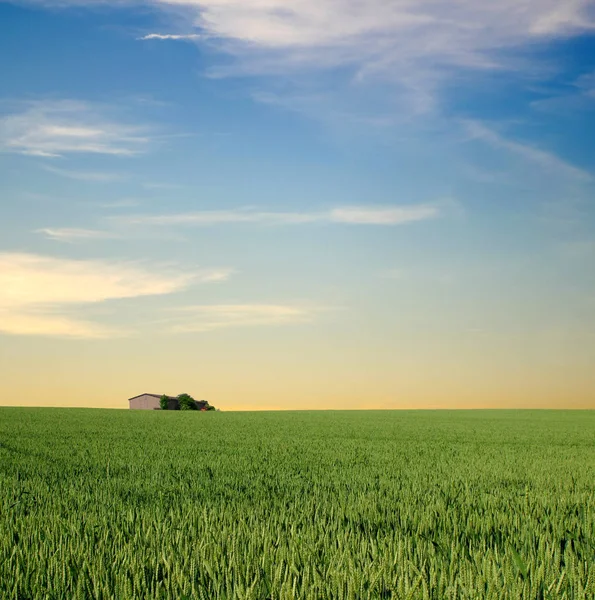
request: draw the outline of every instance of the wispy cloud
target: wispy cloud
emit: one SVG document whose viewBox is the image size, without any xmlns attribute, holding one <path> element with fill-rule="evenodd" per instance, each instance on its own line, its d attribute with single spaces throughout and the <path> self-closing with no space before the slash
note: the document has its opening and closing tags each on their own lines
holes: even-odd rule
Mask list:
<svg viewBox="0 0 595 600">
<path fill-rule="evenodd" d="M 132 263 L 91 260 L 74 260 L 22 253 L 0 253 L 0 333 L 19 335 L 45 335 L 75 338 L 100 338 L 111 337 L 120 333 L 112 327 L 79 319 L 72 314 L 78 307 L 117 299 L 134 298 L 145 296 L 170 294 L 184 289 L 194 283 L 216 282 L 226 279 L 230 273 L 230 269 L 212 269 L 190 273 L 163 267 L 150 267 Z"/>
<path fill-rule="evenodd" d="M 154 40 L 196 40 L 201 38 L 202 36 L 195 34 L 168 34 L 152 33 L 138 38 L 137 39 L 141 41 Z"/>
<path fill-rule="evenodd" d="M 441 88 L 461 72 L 486 73 L 507 70 L 532 79 L 540 78 L 538 60 L 533 50 L 537 43 L 568 37 L 591 29 L 595 23 L 591 3 L 583 0 L 521 0 L 437 2 L 433 0 L 296 0 L 290 3 L 284 0 L 154 0 L 158 5 L 186 10 L 188 24 L 194 23 L 210 44 L 236 60 L 210 67 L 211 75 L 217 77 L 240 75 L 271 75 L 292 83 L 289 89 L 258 95 L 311 116 L 323 113 L 324 120 L 370 121 L 391 122 L 430 113 L 439 110 Z M 375 107 L 379 89 L 382 96 L 391 98 L 390 106 Z M 316 73 L 334 72 L 330 87 L 326 76 L 316 79 Z M 387 94 L 382 86 L 389 84 L 391 90 Z"/>
<path fill-rule="evenodd" d="M 550 172 L 554 172 L 578 181 L 589 182 L 593 180 L 593 175 L 587 171 L 573 165 L 554 154 L 546 151 L 539 148 L 506 138 L 482 123 L 475 121 L 466 121 L 464 124 L 468 132 L 472 139 L 479 139 L 489 144 L 494 147 L 503 149 L 519 156 L 537 165 Z"/>
<path fill-rule="evenodd" d="M 542 112 L 558 115 L 566 118 L 575 116 L 579 113 L 595 110 L 595 71 L 583 74 L 561 91 L 557 91 L 548 97 L 533 101 L 531 107 Z"/>
<path fill-rule="evenodd" d="M 348 74 L 340 87 L 335 77 L 331 86 L 318 81 L 318 89 L 335 90 L 337 95 L 353 91 L 353 86 L 378 81 L 389 82 L 393 87 L 392 98 L 412 112 L 423 113 L 433 108 L 437 91 L 457 70 L 490 71 L 508 69 L 535 79 L 537 70 L 534 49 L 538 43 L 578 35 L 595 27 L 592 0 L 501 0 L 497 2 L 415 0 L 295 0 L 290 3 L 285 0 L 146 0 L 167 12 L 174 11 L 181 33 L 150 33 L 142 39 L 170 40 L 203 38 L 206 43 L 235 59 L 210 70 L 213 76 L 263 74 L 278 75 L 284 78 L 330 70 Z M 83 6 L 96 3 L 86 0 L 28 0 L 46 5 Z M 104 4 L 120 5 L 120 0 L 104 0 Z"/>
<path fill-rule="evenodd" d="M 346 206 L 320 212 L 271 212 L 248 209 L 236 209 L 221 211 L 202 211 L 168 214 L 127 215 L 120 217 L 114 217 L 113 221 L 120 224 L 135 225 L 169 226 L 182 225 L 207 226 L 227 224 L 294 225 L 317 223 L 336 223 L 356 225 L 397 225 L 441 217 L 441 207 L 437 204 L 423 204 L 421 205 L 384 206 Z"/>
<path fill-rule="evenodd" d="M 95 183 L 109 183 L 122 181 L 127 177 L 123 174 L 119 173 L 92 171 L 83 171 L 64 169 L 48 165 L 43 165 L 42 168 L 46 171 L 59 176 L 79 181 L 85 181 Z"/>
<path fill-rule="evenodd" d="M 382 279 L 404 282 L 408 284 L 422 283 L 426 283 L 445 285 L 451 285 L 456 279 L 455 274 L 451 272 L 442 270 L 437 271 L 424 269 L 389 268 L 378 272 L 377 276 Z"/>
<path fill-rule="evenodd" d="M 77 228 L 44 228 L 36 230 L 36 233 L 40 233 L 44 235 L 48 238 L 56 241 L 67 242 L 87 241 L 109 239 L 114 239 L 122 236 L 111 231 Z"/>
<path fill-rule="evenodd" d="M 122 209 L 134 207 L 138 206 L 142 203 L 139 199 L 135 198 L 122 198 L 122 199 L 109 202 L 102 202 L 94 204 L 94 205 L 104 209 L 114 208 L 118 209 Z"/>
<path fill-rule="evenodd" d="M 357 206 L 338 208 L 331 210 L 328 216 L 330 222 L 351 224 L 370 225 L 394 225 L 436 218 L 440 215 L 440 211 L 437 205 L 411 205 L 407 206 L 369 207 L 358 207 Z"/>
<path fill-rule="evenodd" d="M 104 116 L 100 107 L 88 103 L 69 100 L 31 102 L 25 103 L 19 111 L 0 117 L 0 151 L 44 157 L 58 157 L 71 154 L 100 154 L 118 156 L 131 156 L 146 151 L 151 140 L 147 135 L 146 128 L 125 124 Z"/>
<path fill-rule="evenodd" d="M 592 71 L 581 76 L 576 82 L 576 86 L 589 98 L 595 101 L 595 71 Z"/>
<path fill-rule="evenodd" d="M 311 223 L 321 220 L 321 216 L 317 213 L 282 212 L 261 212 L 249 209 L 233 209 L 220 211 L 199 211 L 183 213 L 161 214 L 150 214 L 128 215 L 120 217 L 114 217 L 113 221 L 120 224 L 135 225 L 168 226 L 184 225 L 205 226 L 224 224 L 250 223 L 272 225 L 281 225 Z"/>
<path fill-rule="evenodd" d="M 322 65 L 360 63 L 373 69 L 386 71 L 412 61 L 433 62 L 437 65 L 454 64 L 468 67 L 491 68 L 504 64 L 504 57 L 496 55 L 499 48 L 513 48 L 541 37 L 565 36 L 591 28 L 594 24 L 589 2 L 570 0 L 562 4 L 554 0 L 503 0 L 495 4 L 463 0 L 453 3 L 437 3 L 432 0 L 369 0 L 297 0 L 289 5 L 283 0 L 165 0 L 156 0 L 156 4 L 188 8 L 190 22 L 196 22 L 201 31 L 219 39 L 237 43 L 241 47 L 226 45 L 228 51 L 255 52 L 259 50 L 275 50 L 280 61 L 298 64 L 308 61 Z M 317 59 L 307 51 L 325 49 L 325 54 Z"/>
<path fill-rule="evenodd" d="M 370 131 L 376 134 L 382 129 L 391 128 L 403 119 L 395 110 L 395 99 L 392 93 L 389 101 L 378 101 L 378 93 L 374 87 L 364 86 L 352 87 L 345 93 L 337 95 L 336 90 L 311 89 L 310 85 L 299 86 L 299 83 L 273 90 L 251 92 L 252 99 L 256 102 L 303 115 L 309 118 L 321 121 L 328 125 L 335 126 L 337 131 L 344 135 L 346 131 L 346 126 L 355 127 L 359 132 Z M 419 93 L 408 100 L 405 93 L 400 105 L 408 104 L 406 118 L 410 117 L 411 113 L 424 112 L 427 106 L 422 102 Z"/>
<path fill-rule="evenodd" d="M 40 310 L 35 308 L 30 308 L 26 311 L 16 311 L 12 309 L 6 309 L 0 306 L 0 334 L 41 336 L 77 339 L 110 339 L 127 336 L 129 332 L 123 329 L 99 324 L 87 320 L 52 314 L 49 309 Z"/>
<path fill-rule="evenodd" d="M 311 322 L 322 309 L 317 308 L 289 305 L 257 304 L 233 304 L 231 305 L 201 305 L 185 307 L 178 309 L 174 322 L 170 327 L 171 333 L 193 333 L 210 331 L 216 329 L 255 326 L 264 326 Z"/>
</svg>

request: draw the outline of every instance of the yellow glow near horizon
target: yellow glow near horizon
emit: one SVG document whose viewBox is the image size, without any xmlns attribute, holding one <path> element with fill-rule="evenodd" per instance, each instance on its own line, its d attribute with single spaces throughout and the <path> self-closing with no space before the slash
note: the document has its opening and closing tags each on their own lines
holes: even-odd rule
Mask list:
<svg viewBox="0 0 595 600">
<path fill-rule="evenodd" d="M 2 338 L 13 342 L 10 354 L 2 353 L 2 391 L 0 405 L 127 408 L 127 399 L 142 392 L 175 394 L 186 392 L 223 410 L 509 408 L 594 408 L 595 381 L 587 360 L 555 359 L 537 348 L 516 358 L 503 341 L 500 348 L 477 341 L 441 346 L 427 344 L 416 349 L 396 346 L 391 352 L 331 343 L 319 338 L 313 331 L 308 339 L 294 330 L 287 338 L 258 336 L 255 332 L 224 336 L 173 337 L 159 343 L 152 340 L 76 341 L 55 341 L 30 338 Z"/>
</svg>

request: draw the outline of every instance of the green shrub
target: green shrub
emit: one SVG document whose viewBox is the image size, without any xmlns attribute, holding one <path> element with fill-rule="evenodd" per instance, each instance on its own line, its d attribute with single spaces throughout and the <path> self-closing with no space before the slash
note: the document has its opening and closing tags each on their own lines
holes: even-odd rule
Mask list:
<svg viewBox="0 0 595 600">
<path fill-rule="evenodd" d="M 197 410 L 197 406 L 195 401 L 193 397 L 188 394 L 184 393 L 179 395 L 177 399 L 178 399 L 180 410 Z"/>
<path fill-rule="evenodd" d="M 167 395 L 163 394 L 160 398 L 160 406 L 161 410 L 168 410 L 168 403 L 169 399 Z"/>
</svg>

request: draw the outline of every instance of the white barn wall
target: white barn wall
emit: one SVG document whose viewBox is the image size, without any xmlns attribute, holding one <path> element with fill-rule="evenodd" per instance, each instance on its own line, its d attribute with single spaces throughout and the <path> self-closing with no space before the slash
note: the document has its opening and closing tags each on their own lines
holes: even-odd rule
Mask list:
<svg viewBox="0 0 595 600">
<path fill-rule="evenodd" d="M 148 394 L 144 394 L 137 397 L 133 398 L 129 400 L 129 408 L 132 409 L 151 410 L 156 409 L 160 409 L 160 399 Z"/>
</svg>

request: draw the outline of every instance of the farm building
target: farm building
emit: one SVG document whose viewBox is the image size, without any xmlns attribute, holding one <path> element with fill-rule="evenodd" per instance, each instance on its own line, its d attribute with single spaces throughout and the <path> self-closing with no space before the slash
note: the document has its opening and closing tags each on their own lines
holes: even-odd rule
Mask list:
<svg viewBox="0 0 595 600">
<path fill-rule="evenodd" d="M 129 399 L 129 409 L 152 410 L 160 410 L 160 400 L 162 395 L 158 394 L 144 393 Z M 167 396 L 168 400 L 168 406 L 167 410 L 178 410 L 180 409 L 178 398 L 174 396 Z M 209 403 L 205 400 L 195 401 L 197 410 L 205 410 L 209 407 Z"/>
<path fill-rule="evenodd" d="M 155 410 L 160 410 L 160 401 L 161 395 L 159 394 L 144 393 L 129 399 L 129 409 Z M 173 410 L 176 410 L 177 401 L 176 397 L 168 396 L 168 403 Z"/>
</svg>

